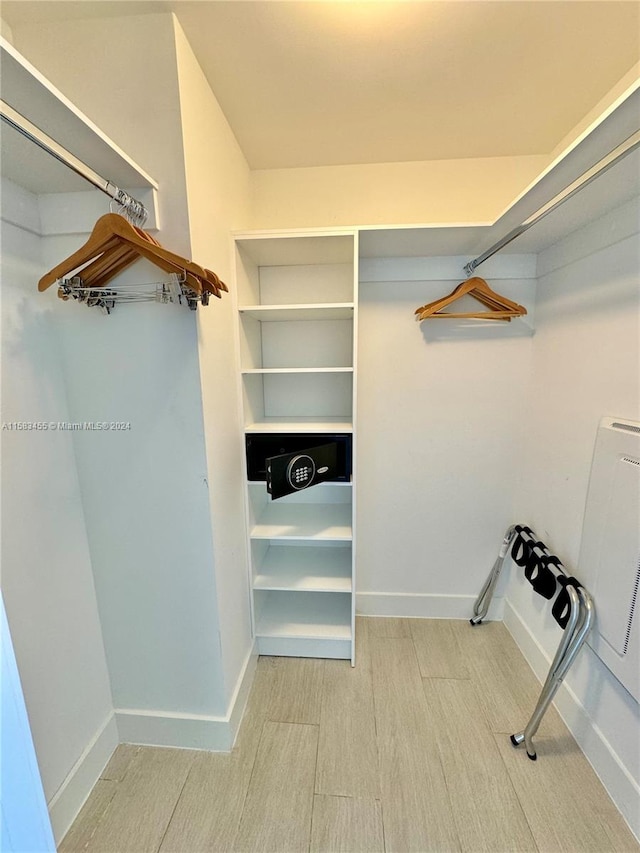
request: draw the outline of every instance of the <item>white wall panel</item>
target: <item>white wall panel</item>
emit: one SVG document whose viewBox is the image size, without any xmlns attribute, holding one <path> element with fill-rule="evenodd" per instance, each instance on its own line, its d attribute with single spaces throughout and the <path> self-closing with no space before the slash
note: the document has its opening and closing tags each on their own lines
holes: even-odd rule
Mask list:
<svg viewBox="0 0 640 853">
<path fill-rule="evenodd" d="M 209 307 L 198 311 L 197 323 L 201 403 L 203 415 L 210 516 L 209 524 L 213 537 L 215 575 L 218 600 L 217 625 L 210 625 L 211 634 L 218 630 L 222 668 L 222 688 L 225 713 L 230 713 L 252 648 L 248 584 L 248 559 L 244 534 L 243 459 L 244 450 L 235 369 L 237 362 L 231 292 L 220 300 L 212 299 Z M 249 168 L 221 109 L 178 23 L 174 18 L 175 39 L 192 256 L 201 264 L 213 270 L 232 288 L 232 248 L 230 232 L 247 228 L 249 218 L 250 188 Z"/>
<path fill-rule="evenodd" d="M 457 282 L 425 279 L 421 281 L 392 281 L 361 284 L 360 295 L 358 410 L 360 422 L 358 460 L 358 592 L 438 596 L 474 596 L 494 560 L 497 547 L 511 518 L 522 410 L 530 370 L 531 330 L 521 322 L 443 321 L 415 322 L 414 308 L 450 292 Z M 534 279 L 495 283 L 495 288 L 531 307 L 535 290 Z M 402 602 L 416 616 L 415 602 Z M 442 616 L 455 615 L 443 605 Z"/>
<path fill-rule="evenodd" d="M 96 420 L 129 422 L 132 428 L 121 432 L 76 432 L 73 437 L 115 706 L 121 709 L 216 716 L 225 712 L 203 420 L 196 318 L 191 312 L 167 305 L 119 305 L 109 318 L 78 304 L 65 304 L 59 314 L 59 343 L 65 371 L 70 420 L 80 422 Z M 15 46 L 70 99 L 159 182 L 160 239 L 170 249 L 189 258 L 191 251 L 174 24 L 171 14 L 91 20 L 62 21 L 24 26 L 14 33 Z M 48 237 L 43 264 L 48 269 L 84 242 L 84 235 Z M 126 272 L 121 280 L 157 281 L 159 270 L 143 260 Z M 92 60 L 81 75 L 70 58 L 80 44 Z M 135 75 L 127 63 L 115 61 L 110 45 L 117 45 L 119 54 L 137 58 Z M 34 296 L 43 304 L 58 303 L 53 289 Z M 86 218 L 85 233 L 91 232 L 95 219 L 93 208 Z"/>
<path fill-rule="evenodd" d="M 637 233 L 618 242 L 616 235 L 639 229 L 633 206 L 626 205 L 601 220 L 596 253 L 590 251 L 595 239 L 584 241 L 577 233 L 540 256 L 541 269 L 552 269 L 540 278 L 533 349 L 533 375 L 522 416 L 526 427 L 519 462 L 517 519 L 530 525 L 571 571 L 579 574 L 578 563 L 589 475 L 598 425 L 603 415 L 638 421 L 640 401 L 640 347 L 638 271 L 640 253 Z M 558 697 L 566 709 L 581 708 L 580 726 L 574 729 L 593 764 L 637 834 L 640 830 L 637 802 L 640 777 L 640 751 L 639 747 L 640 707 L 587 646 L 565 681 L 573 697 L 567 706 L 567 691 Z M 525 581 L 517 577 L 509 587 L 508 597 L 514 612 L 550 659 L 558 642 L 558 628 Z M 613 245 L 601 246 L 607 233 Z M 582 257 L 576 256 L 576 246 L 583 244 Z M 598 231 L 598 222 L 588 227 L 591 233 Z M 564 247 L 566 263 L 561 262 Z"/>
<path fill-rule="evenodd" d="M 38 279 L 44 270 L 41 254 L 42 240 L 32 233 L 2 221 L 2 525 L 2 587 L 47 802 L 53 799 L 86 747 L 99 734 L 113 710 L 74 448 L 72 432 L 52 428 L 71 419 L 56 319 L 67 306 L 41 299 L 36 289 Z M 37 198 L 3 183 L 3 218 L 8 205 L 13 219 L 17 219 L 13 200 L 19 195 L 26 225 L 37 224 Z M 46 429 L 31 430 L 10 428 L 13 423 L 45 425 Z"/>
</svg>

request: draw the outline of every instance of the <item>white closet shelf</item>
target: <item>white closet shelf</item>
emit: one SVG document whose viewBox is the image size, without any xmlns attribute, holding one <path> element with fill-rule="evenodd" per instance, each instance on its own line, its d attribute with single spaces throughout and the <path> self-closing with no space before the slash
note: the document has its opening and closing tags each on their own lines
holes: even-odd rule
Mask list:
<svg viewBox="0 0 640 853">
<path fill-rule="evenodd" d="M 247 424 L 244 429 L 246 433 L 343 433 L 353 433 L 353 424 L 350 417 L 341 418 L 336 416 L 320 417 L 315 416 L 309 417 L 296 416 L 291 418 L 283 417 L 266 417 L 255 422 Z"/>
<path fill-rule="evenodd" d="M 278 546 L 272 544 L 267 551 L 254 580 L 254 589 L 327 592 L 351 592 L 352 587 L 351 547 L 341 547 Z"/>
<path fill-rule="evenodd" d="M 290 374 L 313 373 L 353 373 L 353 367 L 282 367 L 278 368 L 254 368 L 244 369 L 241 371 L 243 375 L 262 374 Z"/>
<path fill-rule="evenodd" d="M 241 306 L 237 309 L 243 315 L 265 322 L 352 319 L 354 311 L 354 302 L 349 303 L 322 303 L 275 305 L 255 305 Z"/>
<path fill-rule="evenodd" d="M 266 504 L 250 534 L 252 539 L 322 540 L 341 541 L 347 542 L 352 540 L 351 503 L 337 504 L 319 504 L 315 503 L 297 504 L 282 502 Z"/>
<path fill-rule="evenodd" d="M 348 641 L 351 637 L 351 607 L 350 596 L 337 593 L 316 593 L 312 592 L 294 593 L 267 592 L 259 614 L 256 630 L 257 637 L 323 640 L 333 640 Z"/>
<path fill-rule="evenodd" d="M 22 115 L 102 176 L 124 189 L 149 188 L 157 189 L 157 183 L 70 101 L 8 42 L 0 36 L 0 72 L 2 79 L 2 98 Z M 2 174 L 29 191 L 36 193 L 70 192 L 86 190 L 88 186 L 84 180 L 3 123 Z"/>
</svg>

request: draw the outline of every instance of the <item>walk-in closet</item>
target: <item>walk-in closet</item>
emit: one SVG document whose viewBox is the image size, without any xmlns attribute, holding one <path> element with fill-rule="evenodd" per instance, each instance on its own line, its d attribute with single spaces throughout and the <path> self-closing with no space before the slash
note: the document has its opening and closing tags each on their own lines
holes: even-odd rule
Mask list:
<svg viewBox="0 0 640 853">
<path fill-rule="evenodd" d="M 640 4 L 624 0 L 349 2 L 4 0 L 0 9 L 2 424 L 2 849 L 10 853 L 227 853 L 493 851 L 630 851 L 640 849 L 640 312 Z"/>
</svg>

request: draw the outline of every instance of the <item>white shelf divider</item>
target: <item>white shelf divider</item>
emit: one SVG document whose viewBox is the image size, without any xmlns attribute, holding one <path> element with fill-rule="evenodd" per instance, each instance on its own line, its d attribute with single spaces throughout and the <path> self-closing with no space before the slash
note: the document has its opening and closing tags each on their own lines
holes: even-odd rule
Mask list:
<svg viewBox="0 0 640 853">
<path fill-rule="evenodd" d="M 352 418 L 340 418 L 332 416 L 324 417 L 296 417 L 266 417 L 261 420 L 245 425 L 245 433 L 351 433 L 353 429 Z"/>
<path fill-rule="evenodd" d="M 312 373 L 353 373 L 353 367 L 286 367 L 282 368 L 255 368 L 243 369 L 241 372 L 246 375 L 259 374 L 289 374 Z"/>
<path fill-rule="evenodd" d="M 239 306 L 238 311 L 242 314 L 263 322 L 351 319 L 354 313 L 354 303 L 314 303 L 310 304 L 264 305 L 255 305 Z"/>
</svg>

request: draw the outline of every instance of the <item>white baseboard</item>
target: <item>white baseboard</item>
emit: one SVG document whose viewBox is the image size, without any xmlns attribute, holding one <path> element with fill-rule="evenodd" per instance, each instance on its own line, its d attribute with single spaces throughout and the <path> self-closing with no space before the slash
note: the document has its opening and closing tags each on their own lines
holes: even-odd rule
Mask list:
<svg viewBox="0 0 640 853">
<path fill-rule="evenodd" d="M 179 713 L 141 709 L 116 709 L 115 712 L 120 742 L 158 746 L 226 752 L 231 750 L 238 730 L 254 676 L 257 659 L 255 642 L 246 658 L 239 676 L 226 713 L 222 716 Z"/>
<path fill-rule="evenodd" d="M 476 599 L 476 595 L 448 595 L 378 592 L 361 592 L 356 594 L 356 610 L 359 615 L 414 618 L 470 619 L 473 615 L 473 606 Z M 504 602 L 502 598 L 495 597 L 491 604 L 487 617 L 487 621 L 502 620 Z"/>
<path fill-rule="evenodd" d="M 226 713 L 223 717 L 177 714 L 144 710 L 118 709 L 111 714 L 92 739 L 48 804 L 55 841 L 58 845 L 75 819 L 119 743 L 136 743 L 148 745 L 200 749 L 215 751 L 228 751 L 232 748 L 245 708 L 254 676 L 257 662 L 257 650 L 254 642 L 239 676 Z"/>
<path fill-rule="evenodd" d="M 636 837 L 640 838 L 640 814 L 638 808 L 640 797 L 640 788 L 602 732 L 592 720 L 576 695 L 567 684 L 562 683 L 555 698 L 554 704 L 573 736 Z M 539 680 L 545 681 L 551 662 L 549 657 L 510 602 L 506 600 L 504 610 L 504 623 Z"/>
<path fill-rule="evenodd" d="M 230 701 L 227 713 L 231 734 L 231 746 L 234 743 L 245 711 L 251 688 L 254 679 L 258 658 L 257 642 L 254 640 L 252 647 L 246 659 L 236 684 L 236 687 Z"/>
<path fill-rule="evenodd" d="M 183 714 L 137 709 L 116 709 L 115 713 L 120 742 L 133 744 L 226 752 L 230 751 L 232 744 L 229 721 L 222 716 Z"/>
<path fill-rule="evenodd" d="M 119 742 L 115 716 L 111 713 L 89 743 L 66 777 L 48 804 L 49 812 L 56 845 L 60 842 L 75 819 Z"/>
</svg>

